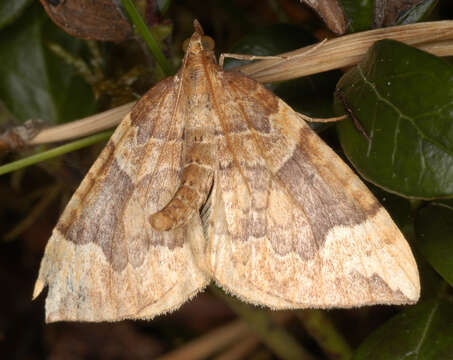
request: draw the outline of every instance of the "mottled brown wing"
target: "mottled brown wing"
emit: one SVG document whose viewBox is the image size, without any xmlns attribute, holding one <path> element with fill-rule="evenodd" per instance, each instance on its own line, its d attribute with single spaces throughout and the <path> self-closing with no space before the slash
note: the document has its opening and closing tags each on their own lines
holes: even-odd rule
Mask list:
<svg viewBox="0 0 453 360">
<path fill-rule="evenodd" d="M 402 304 L 415 302 L 419 296 L 419 280 L 417 267 L 408 244 L 388 214 L 354 173 L 309 127 L 291 108 L 259 84 L 238 74 L 221 72 L 213 81 L 219 90 L 216 101 L 220 106 L 218 117 L 223 136 L 218 137 L 219 162 L 209 206 L 207 264 L 215 280 L 228 291 L 249 302 L 268 306 L 276 309 L 314 307 L 348 307 L 376 304 Z"/>
<path fill-rule="evenodd" d="M 148 92 L 121 123 L 73 196 L 61 217 L 46 248 L 34 293 L 36 297 L 47 284 L 49 289 L 46 301 L 46 321 L 72 320 L 89 321 L 120 320 L 126 318 L 150 318 L 176 308 L 206 285 L 208 279 L 195 265 L 189 243 L 193 239 L 203 236 L 200 220 L 197 216 L 186 226 L 167 232 L 157 232 L 152 229 L 148 220 L 149 216 L 164 207 L 173 196 L 180 184 L 183 143 L 184 112 L 178 109 L 178 99 L 181 95 L 178 77 L 165 79 Z"/>
</svg>

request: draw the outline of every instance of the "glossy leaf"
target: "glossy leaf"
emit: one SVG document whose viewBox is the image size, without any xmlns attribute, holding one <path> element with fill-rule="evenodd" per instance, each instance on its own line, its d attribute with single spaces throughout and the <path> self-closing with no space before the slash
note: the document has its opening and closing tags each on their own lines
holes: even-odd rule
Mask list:
<svg viewBox="0 0 453 360">
<path fill-rule="evenodd" d="M 340 0 L 342 6 L 344 10 L 348 22 L 348 26 L 347 28 L 348 32 L 355 32 L 367 30 L 371 29 L 373 24 L 373 17 L 374 11 L 373 6 L 374 4 L 373 0 L 364 0 L 360 1 L 352 0 Z"/>
<path fill-rule="evenodd" d="M 11 23 L 22 14 L 27 5 L 33 1 L 31 0 L 2 0 L 0 3 L 0 29 L 1 29 Z"/>
<path fill-rule="evenodd" d="M 353 357 L 354 360 L 451 360 L 453 352 L 453 308 L 449 302 L 444 300 L 436 299 L 420 303 L 402 312 L 387 322 L 366 339 L 360 346 Z"/>
<path fill-rule="evenodd" d="M 417 240 L 417 245 L 420 253 L 430 264 L 449 284 L 453 286 L 453 200 L 451 204 L 447 203 L 433 203 L 421 209 L 417 215 L 415 224 Z"/>
<path fill-rule="evenodd" d="M 375 0 L 374 9 L 374 27 L 384 27 L 393 26 L 397 24 L 406 24 L 419 21 L 430 13 L 432 9 L 436 4 L 438 0 L 396 0 L 392 1 L 382 0 Z"/>
<path fill-rule="evenodd" d="M 410 204 L 409 200 L 396 195 L 385 191 L 378 187 L 371 184 L 367 184 L 367 186 L 382 205 L 384 206 L 400 229 L 407 225 L 412 226 L 413 221 L 411 217 L 411 211 Z"/>
<path fill-rule="evenodd" d="M 415 5 L 399 16 L 396 22 L 397 25 L 409 24 L 425 20 L 431 13 L 437 4 L 439 0 L 425 0 Z"/>
<path fill-rule="evenodd" d="M 356 126 L 352 120 L 341 122 L 338 126 L 340 141 L 346 154 L 357 169 L 366 179 L 391 192 L 411 198 L 432 198 L 453 196 L 453 66 L 444 60 L 414 48 L 392 40 L 384 40 L 376 43 L 358 65 L 345 74 L 337 85 L 338 95 L 336 103 L 339 114 L 347 110 L 360 126 Z M 370 138 L 369 140 L 356 128 L 362 126 Z"/>
<path fill-rule="evenodd" d="M 83 42 L 71 37 L 55 26 L 47 17 L 38 2 L 12 25 L 0 32 L 0 98 L 8 109 L 18 120 L 23 121 L 32 118 L 39 118 L 53 123 L 72 120 L 91 114 L 94 109 L 94 99 L 91 89 L 76 72 L 73 66 L 67 64 L 60 58 L 50 52 L 47 46 L 48 41 L 55 42 L 63 46 L 66 51 L 76 55 L 83 49 Z"/>
</svg>

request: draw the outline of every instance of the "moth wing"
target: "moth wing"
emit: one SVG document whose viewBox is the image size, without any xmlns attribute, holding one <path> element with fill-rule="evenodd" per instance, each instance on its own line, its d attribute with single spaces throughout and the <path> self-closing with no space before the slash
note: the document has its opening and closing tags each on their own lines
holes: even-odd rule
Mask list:
<svg viewBox="0 0 453 360">
<path fill-rule="evenodd" d="M 178 79 L 174 77 L 162 81 L 147 93 L 137 104 L 129 115 L 125 117 L 73 196 L 62 215 L 47 245 L 34 291 L 35 298 L 47 284 L 49 289 L 46 301 L 46 322 L 65 320 L 92 321 L 113 321 L 129 318 L 150 318 L 177 308 L 207 284 L 208 278 L 195 264 L 189 244 L 192 239 L 203 236 L 200 220 L 197 216 L 186 226 L 167 232 L 157 232 L 152 229 L 148 220 L 149 216 L 164 207 L 173 196 L 181 181 L 181 164 L 182 158 L 184 113 L 177 110 L 178 96 Z"/>
<path fill-rule="evenodd" d="M 309 127 L 290 107 L 259 84 L 239 74 L 225 73 L 217 80 L 223 90 L 216 101 L 226 109 L 218 114 L 224 133 L 217 146 L 220 157 L 206 223 L 208 239 L 207 266 L 213 277 L 223 288 L 248 302 L 265 305 L 275 309 L 319 307 L 349 307 L 377 304 L 404 304 L 418 301 L 420 288 L 417 267 L 409 246 L 389 215 L 355 174 Z"/>
</svg>

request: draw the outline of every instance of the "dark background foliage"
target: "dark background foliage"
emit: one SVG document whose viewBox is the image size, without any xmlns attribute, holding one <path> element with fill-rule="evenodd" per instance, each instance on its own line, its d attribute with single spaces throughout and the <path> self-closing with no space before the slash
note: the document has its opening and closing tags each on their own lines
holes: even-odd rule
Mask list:
<svg viewBox="0 0 453 360">
<path fill-rule="evenodd" d="M 416 256 L 422 280 L 422 297 L 418 305 L 403 307 L 373 307 L 348 310 L 296 311 L 285 320 L 285 327 L 274 321 L 272 312 L 236 302 L 213 288 L 198 296 L 177 311 L 150 321 L 126 321 L 110 324 L 61 323 L 44 325 L 44 295 L 32 303 L 31 295 L 44 247 L 61 211 L 103 145 L 99 144 L 0 177 L 0 281 L 2 292 L 0 299 L 0 357 L 8 359 L 152 359 L 193 343 L 199 349 L 224 335 L 215 332 L 233 324 L 238 316 L 253 329 L 226 347 L 214 347 L 210 356 L 215 359 L 246 339 L 257 339 L 242 358 L 270 359 L 280 357 L 269 345 L 273 339 L 292 339 L 312 359 L 453 359 L 453 200 L 453 150 L 453 68 L 450 60 L 439 58 L 395 41 L 385 40 L 375 44 L 357 66 L 271 85 L 271 89 L 297 110 L 312 116 L 325 117 L 344 113 L 345 109 L 363 126 L 372 143 L 348 120 L 331 127 L 319 127 L 320 135 L 357 170 L 390 213 L 408 240 Z M 64 32 L 51 21 L 37 0 L 1 0 L 0 5 L 0 132 L 31 119 L 40 119 L 49 124 L 68 122 L 136 99 L 164 76 L 151 53 L 137 36 L 121 42 L 100 42 L 81 40 Z M 295 0 L 140 1 L 136 1 L 172 66 L 177 68 L 183 55 L 181 44 L 192 32 L 192 20 L 197 17 L 206 32 L 216 40 L 216 51 L 269 55 L 291 50 L 336 35 L 329 31 L 314 11 Z M 379 0 L 342 0 L 348 32 L 364 31 L 379 26 L 453 18 L 453 5 L 448 1 L 394 1 L 391 9 Z M 0 153 L 1 164 L 51 147 L 43 146 L 14 153 Z M 196 341 L 206 336 L 204 346 Z M 230 60 L 227 69 L 237 64 Z"/>
</svg>

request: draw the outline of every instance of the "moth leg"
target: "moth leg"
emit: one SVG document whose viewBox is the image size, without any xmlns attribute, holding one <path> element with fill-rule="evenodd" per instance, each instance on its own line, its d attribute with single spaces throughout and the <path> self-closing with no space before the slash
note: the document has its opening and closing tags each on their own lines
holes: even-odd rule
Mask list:
<svg viewBox="0 0 453 360">
<path fill-rule="evenodd" d="M 290 57 L 286 55 L 266 56 L 252 55 L 242 54 L 226 53 L 222 53 L 219 58 L 219 66 L 223 68 L 224 59 L 227 58 L 233 58 L 233 59 L 250 61 L 257 60 L 285 60 L 289 58 Z"/>
<path fill-rule="evenodd" d="M 318 43 L 314 45 L 310 45 L 304 48 L 297 50 L 300 53 L 293 54 L 295 53 L 289 53 L 272 56 L 272 55 L 265 56 L 253 55 L 242 54 L 226 53 L 222 53 L 219 58 L 219 64 L 223 69 L 224 58 L 231 58 L 239 60 L 246 60 L 250 61 L 257 60 L 281 60 L 283 61 L 305 56 L 311 53 L 316 51 L 326 43 L 328 39 L 325 39 Z"/>
<path fill-rule="evenodd" d="M 352 120 L 356 128 L 367 140 L 368 142 L 372 141 L 370 137 L 363 126 L 363 125 L 355 115 L 346 100 L 344 92 L 340 89 L 339 89 L 335 92 L 335 96 L 339 98 L 339 99 L 342 103 L 344 108 Z"/>
<path fill-rule="evenodd" d="M 325 123 L 341 121 L 346 119 L 347 117 L 347 115 L 342 115 L 337 117 L 323 118 L 313 118 L 301 113 L 297 113 L 298 116 L 305 121 L 310 122 L 321 123 Z"/>
<path fill-rule="evenodd" d="M 171 201 L 160 211 L 150 216 L 149 221 L 154 229 L 160 231 L 167 231 L 183 225 L 187 223 L 195 212 L 198 211 L 205 202 L 210 191 L 213 179 L 213 170 L 211 166 L 211 156 L 212 152 L 210 143 L 202 142 L 195 142 L 190 145 L 185 157 L 185 162 L 182 175 L 182 184 L 179 188 Z"/>
</svg>

